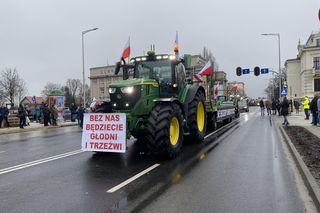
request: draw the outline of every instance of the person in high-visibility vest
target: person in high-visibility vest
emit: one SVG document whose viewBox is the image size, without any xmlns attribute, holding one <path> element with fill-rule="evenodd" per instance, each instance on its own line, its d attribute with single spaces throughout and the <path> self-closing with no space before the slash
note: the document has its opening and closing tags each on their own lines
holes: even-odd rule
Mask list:
<svg viewBox="0 0 320 213">
<path fill-rule="evenodd" d="M 306 118 L 304 119 L 309 120 L 309 110 L 310 108 L 308 96 L 305 96 L 305 98 L 303 102 L 302 103 L 306 117 Z"/>
</svg>

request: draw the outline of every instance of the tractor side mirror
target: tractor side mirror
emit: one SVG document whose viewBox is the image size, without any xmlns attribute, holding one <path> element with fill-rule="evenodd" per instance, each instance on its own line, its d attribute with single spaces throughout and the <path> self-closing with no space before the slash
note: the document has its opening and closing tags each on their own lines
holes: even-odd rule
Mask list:
<svg viewBox="0 0 320 213">
<path fill-rule="evenodd" d="M 120 70 L 120 62 L 117 62 L 116 64 L 115 71 L 115 75 L 119 75 L 118 74 Z"/>
</svg>

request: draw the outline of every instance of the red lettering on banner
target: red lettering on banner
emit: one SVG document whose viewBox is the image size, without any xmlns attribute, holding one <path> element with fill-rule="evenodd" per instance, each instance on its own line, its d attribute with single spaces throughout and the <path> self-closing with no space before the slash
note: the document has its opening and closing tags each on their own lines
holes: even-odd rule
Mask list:
<svg viewBox="0 0 320 213">
<path fill-rule="evenodd" d="M 100 115 L 90 115 L 90 121 L 103 121 L 102 118 L 104 116 Z"/>
<path fill-rule="evenodd" d="M 119 149 L 119 145 L 121 144 L 115 143 L 117 144 L 113 144 L 114 149 L 117 150 Z"/>
<path fill-rule="evenodd" d="M 120 116 L 119 115 L 107 114 L 105 117 L 105 121 L 119 121 L 120 120 Z"/>
</svg>

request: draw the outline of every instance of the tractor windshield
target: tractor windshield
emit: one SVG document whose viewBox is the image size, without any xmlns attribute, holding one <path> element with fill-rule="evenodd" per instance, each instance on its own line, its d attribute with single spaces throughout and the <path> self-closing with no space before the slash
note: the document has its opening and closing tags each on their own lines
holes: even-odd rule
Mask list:
<svg viewBox="0 0 320 213">
<path fill-rule="evenodd" d="M 162 60 L 160 61 L 146 61 L 136 62 L 135 70 L 134 73 L 134 77 L 137 78 L 144 78 L 155 79 L 161 83 L 172 83 L 172 75 L 171 68 L 172 70 L 172 65 L 171 61 L 167 60 Z"/>
</svg>

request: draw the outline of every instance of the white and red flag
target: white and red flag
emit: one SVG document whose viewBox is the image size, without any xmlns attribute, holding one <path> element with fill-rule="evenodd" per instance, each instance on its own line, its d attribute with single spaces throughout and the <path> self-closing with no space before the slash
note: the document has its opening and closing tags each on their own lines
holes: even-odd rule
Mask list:
<svg viewBox="0 0 320 213">
<path fill-rule="evenodd" d="M 209 76 L 213 73 L 213 67 L 211 63 L 211 61 L 208 61 L 207 63 L 198 74 L 200 75 L 204 75 Z"/>
<path fill-rule="evenodd" d="M 125 46 L 122 54 L 122 58 L 123 60 L 130 57 L 130 36 Z"/>
<path fill-rule="evenodd" d="M 219 90 L 218 92 L 219 86 L 219 82 L 218 84 L 214 86 L 214 99 L 216 99 L 218 95 Z"/>
<path fill-rule="evenodd" d="M 232 86 L 230 90 L 235 91 L 239 88 L 235 85 L 233 86 Z"/>
</svg>

